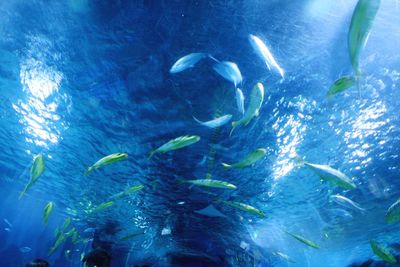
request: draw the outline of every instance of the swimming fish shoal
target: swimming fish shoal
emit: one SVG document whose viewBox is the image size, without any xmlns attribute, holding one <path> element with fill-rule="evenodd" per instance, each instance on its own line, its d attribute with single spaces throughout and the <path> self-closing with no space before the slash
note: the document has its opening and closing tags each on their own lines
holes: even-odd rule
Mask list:
<svg viewBox="0 0 400 267">
<path fill-rule="evenodd" d="M 220 127 L 224 125 L 230 121 L 232 117 L 232 115 L 228 114 L 223 116 L 222 116 L 206 122 L 203 122 L 194 117 L 193 117 L 195 121 L 204 126 L 210 128 L 215 128 Z"/>
<path fill-rule="evenodd" d="M 211 204 L 206 207 L 202 209 L 194 211 L 195 213 L 210 217 L 217 217 L 226 218 L 227 216 L 222 213 Z"/>
<path fill-rule="evenodd" d="M 27 190 L 31 188 L 33 185 L 35 183 L 45 170 L 45 166 L 43 154 L 39 153 L 41 154 L 39 154 L 35 156 L 33 164 L 30 171 L 30 179 L 27 185 L 25 186 L 24 190 L 20 193 L 19 198 L 20 199 L 23 197 Z"/>
<path fill-rule="evenodd" d="M 285 233 L 291 236 L 301 242 L 311 247 L 318 249 L 320 248 L 317 244 L 299 235 L 291 233 L 287 231 L 283 230 Z"/>
<path fill-rule="evenodd" d="M 247 155 L 245 158 L 238 162 L 233 164 L 229 164 L 223 163 L 222 164 L 225 170 L 234 168 L 239 169 L 240 169 L 248 167 L 252 165 L 259 160 L 263 158 L 266 153 L 266 149 L 262 148 L 259 148 Z"/>
<path fill-rule="evenodd" d="M 238 109 L 241 114 L 244 114 L 245 110 L 244 109 L 244 96 L 242 90 L 240 88 L 236 88 L 236 92 L 235 96 L 236 98 L 236 102 Z"/>
<path fill-rule="evenodd" d="M 232 207 L 246 212 L 251 214 L 260 216 L 261 217 L 265 217 L 265 213 L 258 209 L 252 206 L 240 202 L 232 201 L 223 201 L 221 202 Z"/>
<path fill-rule="evenodd" d="M 390 251 L 385 247 L 374 240 L 370 240 L 370 245 L 375 255 L 376 255 L 385 261 L 392 264 L 397 263 L 397 261 L 396 259 Z"/>
<path fill-rule="evenodd" d="M 191 136 L 187 135 L 183 136 L 181 136 L 171 140 L 154 150 L 149 153 L 149 160 L 154 154 L 159 153 L 164 153 L 182 148 L 191 145 L 200 141 L 200 137 L 196 135 Z"/>
<path fill-rule="evenodd" d="M 304 161 L 301 157 L 297 155 L 296 158 L 300 165 L 305 165 L 307 166 L 317 174 L 321 179 L 329 182 L 335 185 L 342 187 L 346 189 L 355 189 L 356 187 L 355 183 L 347 176 L 343 173 L 338 170 L 334 169 L 328 165 L 324 165 L 311 163 Z"/>
<path fill-rule="evenodd" d="M 249 41 L 254 50 L 264 62 L 269 70 L 278 73 L 283 79 L 284 77 L 284 71 L 279 65 L 276 61 L 269 49 L 263 41 L 258 37 L 254 35 L 250 34 L 249 37 Z"/>
<path fill-rule="evenodd" d="M 355 86 L 356 84 L 356 80 L 354 77 L 350 76 L 343 76 L 335 81 L 333 85 L 332 85 L 327 93 L 327 97 L 331 97 L 346 90 L 351 87 Z"/>
<path fill-rule="evenodd" d="M 180 182 L 183 183 L 188 183 L 199 186 L 208 187 L 225 189 L 229 189 L 233 190 L 237 188 L 236 186 L 230 183 L 224 181 L 209 179 L 198 179 L 196 180 L 184 180 Z"/>
<path fill-rule="evenodd" d="M 233 83 L 235 87 L 242 82 L 242 76 L 240 71 L 236 63 L 228 61 L 223 61 L 214 65 L 213 68 L 217 73 L 227 80 Z"/>
<path fill-rule="evenodd" d="M 193 67 L 202 59 L 208 56 L 204 53 L 191 53 L 189 54 L 184 56 L 178 59 L 169 70 L 170 73 L 177 73 Z"/>
<path fill-rule="evenodd" d="M 240 120 L 232 122 L 232 129 L 230 133 L 230 136 L 234 130 L 235 129 L 239 126 L 243 125 L 244 126 L 248 125 L 253 118 L 259 115 L 259 111 L 263 102 L 264 98 L 264 87 L 261 83 L 257 83 L 253 88 L 251 93 L 249 105 L 243 116 Z"/>
<path fill-rule="evenodd" d="M 125 153 L 115 153 L 104 157 L 99 160 L 94 164 L 88 168 L 84 174 L 85 176 L 87 175 L 94 170 L 107 165 L 123 160 L 127 158 L 129 154 Z"/>
<path fill-rule="evenodd" d="M 347 208 L 349 208 L 361 211 L 365 211 L 366 210 L 359 205 L 359 204 L 344 196 L 337 194 L 335 195 L 331 195 L 330 198 L 332 200 L 338 204 Z"/>
<path fill-rule="evenodd" d="M 50 201 L 51 202 L 48 202 L 44 209 L 43 214 L 43 220 L 45 225 L 47 225 L 48 221 L 48 219 L 53 210 L 54 206 L 54 203 Z"/>
<path fill-rule="evenodd" d="M 394 223 L 400 220 L 400 197 L 396 202 L 391 205 L 388 209 L 385 216 L 386 222 L 390 224 Z"/>
</svg>

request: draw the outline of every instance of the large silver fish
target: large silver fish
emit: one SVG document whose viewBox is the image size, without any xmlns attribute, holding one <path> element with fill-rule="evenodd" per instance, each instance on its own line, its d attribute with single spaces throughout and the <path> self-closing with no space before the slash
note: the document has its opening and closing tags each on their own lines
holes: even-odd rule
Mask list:
<svg viewBox="0 0 400 267">
<path fill-rule="evenodd" d="M 202 59 L 208 56 L 204 53 L 191 53 L 180 58 L 174 63 L 170 70 L 170 73 L 177 73 L 193 67 Z"/>
<path fill-rule="evenodd" d="M 235 85 L 235 87 L 242 82 L 242 76 L 240 71 L 236 63 L 228 61 L 223 61 L 214 65 L 213 68 L 217 73 L 227 80 L 231 82 Z"/>
</svg>

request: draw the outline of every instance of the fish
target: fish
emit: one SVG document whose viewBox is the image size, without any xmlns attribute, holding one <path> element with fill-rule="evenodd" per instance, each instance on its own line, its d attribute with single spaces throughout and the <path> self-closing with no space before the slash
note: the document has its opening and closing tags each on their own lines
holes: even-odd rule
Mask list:
<svg viewBox="0 0 400 267">
<path fill-rule="evenodd" d="M 114 201 L 110 201 L 102 203 L 95 208 L 93 209 L 91 213 L 95 213 L 103 210 L 115 204 Z"/>
<path fill-rule="evenodd" d="M 10 229 L 11 228 L 13 227 L 11 223 L 6 219 L 4 218 L 3 220 L 7 225 Z"/>
<path fill-rule="evenodd" d="M 194 117 L 193 117 L 196 122 L 206 127 L 211 128 L 215 128 L 220 127 L 224 125 L 230 121 L 233 115 L 227 114 L 209 121 L 203 122 Z"/>
<path fill-rule="evenodd" d="M 386 222 L 390 224 L 397 222 L 400 220 L 400 197 L 396 202 L 391 205 L 388 209 L 385 216 Z"/>
<path fill-rule="evenodd" d="M 378 11 L 380 4 L 381 0 L 359 0 L 353 12 L 352 16 L 349 30 L 348 35 L 348 45 L 351 62 L 354 71 L 357 77 L 360 76 L 359 62 L 359 58 L 361 53 L 367 42 L 373 22 Z"/>
<path fill-rule="evenodd" d="M 6 230 L 4 231 L 11 232 L 11 229 L 7 227 L 3 229 Z"/>
<path fill-rule="evenodd" d="M 30 171 L 30 180 L 26 186 L 25 186 L 24 190 L 20 193 L 19 198 L 20 199 L 22 198 L 28 189 L 30 189 L 33 185 L 39 178 L 43 173 L 45 170 L 45 165 L 44 158 L 42 152 L 34 157 L 34 161 Z"/>
<path fill-rule="evenodd" d="M 233 164 L 222 163 L 223 168 L 226 170 L 234 168 L 237 169 L 242 169 L 248 167 L 252 165 L 259 160 L 263 158 L 266 153 L 266 149 L 262 148 L 259 148 L 257 149 L 246 156 L 245 158 L 238 162 Z"/>
<path fill-rule="evenodd" d="M 251 93 L 249 105 L 243 116 L 240 120 L 232 122 L 232 131 L 231 129 L 230 135 L 232 135 L 232 133 L 237 127 L 242 125 L 244 126 L 248 125 L 253 118 L 259 116 L 259 111 L 263 102 L 264 98 L 264 87 L 261 83 L 257 83 L 253 88 Z"/>
<path fill-rule="evenodd" d="M 224 181 L 209 179 L 198 179 L 196 180 L 183 180 L 179 182 L 184 183 L 188 183 L 199 186 L 217 188 L 228 189 L 232 189 L 231 190 L 238 188 L 236 186 L 230 183 Z"/>
<path fill-rule="evenodd" d="M 124 191 L 117 194 L 112 197 L 114 199 L 119 199 L 136 192 L 142 190 L 144 187 L 144 185 L 140 185 L 142 184 L 134 186 L 133 186 Z"/>
<path fill-rule="evenodd" d="M 149 157 L 147 158 L 151 159 L 154 154 L 159 153 L 165 153 L 170 151 L 175 150 L 191 145 L 200 141 L 200 137 L 196 135 L 188 136 L 190 135 L 184 135 L 186 136 L 181 136 L 171 140 L 154 150 L 149 153 Z"/>
<path fill-rule="evenodd" d="M 71 256 L 70 258 L 71 254 L 71 250 L 65 250 L 64 255 L 67 260 L 71 260 Z"/>
<path fill-rule="evenodd" d="M 356 85 L 356 80 L 354 77 L 350 76 L 343 76 L 336 80 L 332 86 L 330 88 L 327 93 L 327 97 L 331 97 L 348 89 Z"/>
<path fill-rule="evenodd" d="M 375 255 L 376 255 L 385 261 L 392 264 L 397 263 L 397 261 L 396 259 L 387 248 L 380 244 L 376 241 L 374 240 L 370 240 L 370 245 Z"/>
<path fill-rule="evenodd" d="M 161 234 L 162 235 L 170 235 L 171 233 L 171 229 L 168 227 L 166 227 L 162 229 Z"/>
<path fill-rule="evenodd" d="M 330 196 L 330 200 L 332 200 L 338 204 L 345 207 L 358 210 L 361 211 L 365 211 L 365 209 L 363 208 L 357 203 L 348 198 L 338 194 L 334 195 L 332 195 Z"/>
<path fill-rule="evenodd" d="M 69 217 L 65 219 L 61 229 L 60 231 L 63 233 L 70 225 L 72 221 L 70 217 Z"/>
<path fill-rule="evenodd" d="M 246 212 L 251 214 L 260 216 L 261 217 L 265 217 L 265 213 L 258 209 L 247 204 L 241 203 L 242 202 L 228 201 L 222 201 L 223 203 L 228 205 L 232 207 Z"/>
<path fill-rule="evenodd" d="M 238 109 L 240 113 L 244 114 L 245 110 L 244 109 L 244 96 L 242 90 L 240 88 L 236 88 L 236 102 Z"/>
<path fill-rule="evenodd" d="M 125 153 L 115 153 L 104 157 L 99 160 L 87 169 L 85 173 L 84 172 L 85 177 L 87 175 L 94 170 L 107 165 L 123 160 L 127 158 L 129 154 Z"/>
<path fill-rule="evenodd" d="M 31 252 L 32 249 L 30 247 L 24 246 L 26 247 L 22 247 L 18 249 L 23 253 L 27 253 Z"/>
<path fill-rule="evenodd" d="M 241 73 L 236 63 L 228 61 L 223 61 L 214 65 L 213 68 L 218 74 L 227 80 L 233 83 L 235 87 L 236 88 L 238 84 L 242 83 L 243 78 L 242 77 Z"/>
<path fill-rule="evenodd" d="M 249 37 L 249 41 L 253 49 L 265 63 L 268 69 L 277 73 L 283 78 L 284 78 L 284 71 L 279 65 L 276 61 L 269 49 L 263 41 L 258 37 L 254 35 L 250 34 Z"/>
<path fill-rule="evenodd" d="M 335 217 L 330 219 L 337 219 L 339 217 L 345 219 L 353 219 L 353 218 L 352 214 L 347 211 L 347 210 L 339 208 L 334 208 L 336 209 L 331 209 L 327 210 Z"/>
<path fill-rule="evenodd" d="M 44 223 L 46 226 L 48 222 L 48 219 L 54 207 L 54 203 L 50 201 L 51 202 L 48 202 L 44 209 L 43 213 L 43 217 Z"/>
<path fill-rule="evenodd" d="M 54 244 L 50 249 L 48 253 L 48 257 L 49 256 L 57 249 L 59 245 L 63 243 L 67 238 L 64 234 L 59 235 L 56 239 L 56 240 Z"/>
<path fill-rule="evenodd" d="M 210 217 L 217 217 L 226 218 L 227 216 L 222 213 L 218 210 L 211 204 L 206 207 L 202 209 L 194 211 L 195 213 Z"/>
<path fill-rule="evenodd" d="M 271 253 L 273 254 L 273 255 L 278 257 L 288 262 L 293 263 L 297 263 L 294 260 L 287 255 L 281 252 L 276 251 Z"/>
<path fill-rule="evenodd" d="M 195 66 L 200 60 L 208 56 L 204 53 L 191 53 L 189 54 L 184 56 L 178 59 L 173 65 L 170 69 L 169 72 L 173 74 L 176 73 L 181 72 L 189 68 L 191 68 Z"/>
<path fill-rule="evenodd" d="M 136 233 L 129 235 L 128 235 L 120 239 L 122 241 L 126 241 L 130 239 L 141 235 L 145 233 L 143 232 L 138 232 L 140 233 Z"/>
<path fill-rule="evenodd" d="M 287 231 L 283 230 L 285 233 L 291 236 L 301 242 L 311 247 L 318 249 L 320 248 L 317 244 L 309 240 L 308 240 L 301 236 L 296 234 L 293 234 Z"/>
<path fill-rule="evenodd" d="M 355 189 L 356 187 L 355 183 L 346 175 L 338 170 L 334 169 L 331 167 L 327 165 L 315 164 L 304 161 L 300 156 L 296 155 L 296 158 L 299 163 L 300 166 L 305 165 L 309 167 L 312 170 L 323 180 L 330 182 L 330 183 L 341 187 L 347 189 Z"/>
<path fill-rule="evenodd" d="M 71 228 L 67 233 L 65 233 L 66 238 L 71 237 L 71 239 L 72 243 L 76 244 L 78 242 L 79 236 L 77 231 L 75 227 Z"/>
<path fill-rule="evenodd" d="M 84 233 L 93 233 L 97 230 L 95 228 L 89 227 L 90 228 L 86 228 L 83 232 Z"/>
</svg>

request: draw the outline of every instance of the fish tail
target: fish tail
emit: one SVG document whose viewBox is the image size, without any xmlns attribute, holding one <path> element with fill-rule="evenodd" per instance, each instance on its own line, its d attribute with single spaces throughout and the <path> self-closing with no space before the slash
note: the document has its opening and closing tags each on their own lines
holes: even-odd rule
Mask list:
<svg viewBox="0 0 400 267">
<path fill-rule="evenodd" d="M 26 192 L 30 187 L 30 183 L 27 185 L 26 185 L 24 189 L 20 194 L 18 199 L 21 200 L 23 196 L 24 196 Z"/>
<path fill-rule="evenodd" d="M 226 170 L 230 169 L 233 167 L 231 165 L 224 163 L 222 163 L 223 169 Z"/>
<path fill-rule="evenodd" d="M 155 150 L 154 150 L 150 152 L 148 158 L 150 160 L 156 152 Z"/>
<path fill-rule="evenodd" d="M 177 182 L 179 184 L 187 183 L 186 182 L 186 180 L 182 179 L 178 179 Z"/>
<path fill-rule="evenodd" d="M 93 171 L 94 167 L 92 166 L 90 167 L 85 171 L 84 176 L 86 176 L 91 172 Z"/>
</svg>

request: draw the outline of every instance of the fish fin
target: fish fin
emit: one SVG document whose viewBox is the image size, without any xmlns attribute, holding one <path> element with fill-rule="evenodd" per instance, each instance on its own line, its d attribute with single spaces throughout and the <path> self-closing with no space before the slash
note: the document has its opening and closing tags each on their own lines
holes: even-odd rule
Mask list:
<svg viewBox="0 0 400 267">
<path fill-rule="evenodd" d="M 208 54 L 208 57 L 218 63 L 219 63 L 221 62 L 210 54 Z"/>
<path fill-rule="evenodd" d="M 94 167 L 92 166 L 90 167 L 85 171 L 84 176 L 86 176 L 94 170 Z"/>
<path fill-rule="evenodd" d="M 233 167 L 231 165 L 224 163 L 222 163 L 223 169 L 226 170 L 230 169 Z"/>
<path fill-rule="evenodd" d="M 148 159 L 150 160 L 156 152 L 156 150 L 152 150 L 154 151 L 150 151 L 149 154 Z"/>
</svg>

